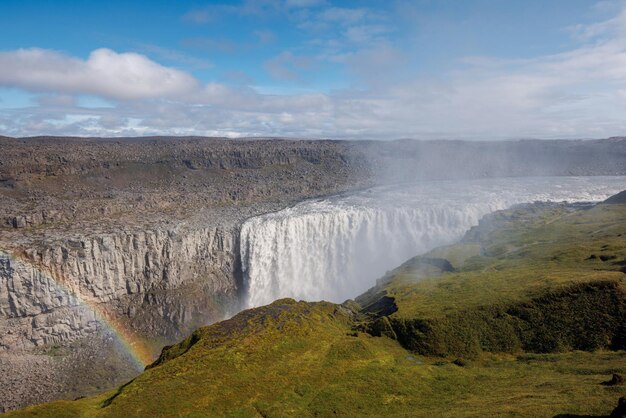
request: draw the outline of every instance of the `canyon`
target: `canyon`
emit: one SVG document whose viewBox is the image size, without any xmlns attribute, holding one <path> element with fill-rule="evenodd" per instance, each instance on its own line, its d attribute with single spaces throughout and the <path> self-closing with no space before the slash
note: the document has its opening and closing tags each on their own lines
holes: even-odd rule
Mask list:
<svg viewBox="0 0 626 418">
<path fill-rule="evenodd" d="M 447 141 L 350 141 L 270 139 L 230 140 L 215 138 L 0 138 L 0 388 L 0 412 L 47 400 L 82 396 L 124 383 L 157 357 L 163 346 L 175 343 L 199 327 L 224 319 L 248 307 L 261 305 L 286 296 L 325 298 L 338 302 L 368 288 L 355 288 L 353 279 L 367 271 L 372 281 L 409 257 L 458 238 L 484 214 L 522 202 L 551 198 L 561 200 L 600 200 L 622 189 L 626 172 L 626 138 L 587 141 L 513 141 L 500 143 Z M 413 229 L 415 233 L 391 252 L 397 257 L 350 272 L 337 268 L 319 271 L 329 282 L 323 287 L 306 260 L 289 260 L 289 250 L 303 244 L 286 240 L 290 228 L 306 228 L 328 234 L 345 224 L 367 225 L 373 229 L 371 240 L 387 246 L 402 231 Z M 564 176 L 562 191 L 537 187 L 532 191 L 523 190 L 493 204 L 483 195 L 473 195 L 474 186 L 490 179 L 525 176 Z M 300 273 L 311 292 L 284 294 L 275 283 L 263 284 L 249 267 L 282 272 L 281 280 Z M 446 231 L 420 228 L 420 221 L 439 227 L 442 208 L 457 208 L 456 228 Z M 423 184 L 428 183 L 397 208 L 393 188 L 401 184 Z M 360 242 L 357 229 L 341 251 L 330 250 L 338 258 L 321 266 L 342 266 L 340 258 L 354 258 L 353 242 Z M 441 201 L 440 213 L 418 204 L 436 193 L 460 196 L 457 200 Z M 329 214 L 326 223 L 309 223 L 306 214 Z M 268 244 L 288 243 L 286 248 L 271 247 L 255 258 L 250 254 Z M 306 253 L 311 264 L 327 256 L 312 249 Z M 340 225 L 335 207 L 352 205 Z M 596 178 L 584 185 L 566 183 L 584 175 Z M 381 246 L 356 252 L 372 259 Z M 501 192 L 508 180 L 490 187 Z M 344 289 L 332 281 L 345 276 Z M 474 209 L 467 211 L 472 196 L 476 199 Z M 392 209 L 375 207 L 385 201 Z M 349 199 L 370 199 L 356 204 Z"/>
</svg>

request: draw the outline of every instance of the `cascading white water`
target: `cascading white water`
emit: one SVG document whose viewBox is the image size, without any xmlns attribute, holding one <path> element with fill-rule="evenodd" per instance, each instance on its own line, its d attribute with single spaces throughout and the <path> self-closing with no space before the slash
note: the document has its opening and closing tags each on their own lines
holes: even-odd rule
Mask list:
<svg viewBox="0 0 626 418">
<path fill-rule="evenodd" d="M 247 220 L 241 229 L 241 254 L 244 282 L 248 288 L 248 306 L 252 307 L 266 304 L 283 297 L 307 300 L 326 300 L 338 302 L 355 297 L 375 284 L 375 280 L 413 256 L 457 240 L 485 214 L 519 203 L 538 201 L 599 201 L 626 188 L 626 177 L 562 177 L 542 178 L 536 177 L 457 181 L 435 181 L 406 186 L 375 188 L 350 195 L 300 203 L 293 207 Z"/>
</svg>

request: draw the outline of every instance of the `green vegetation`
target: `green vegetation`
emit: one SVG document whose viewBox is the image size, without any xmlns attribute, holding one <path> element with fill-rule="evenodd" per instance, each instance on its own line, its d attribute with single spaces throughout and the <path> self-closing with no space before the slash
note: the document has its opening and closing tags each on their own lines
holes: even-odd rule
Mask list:
<svg viewBox="0 0 626 418">
<path fill-rule="evenodd" d="M 622 271 L 626 261 L 626 205 L 599 205 L 593 208 L 581 209 L 552 205 L 545 207 L 532 206 L 496 213 L 484 219 L 481 226 L 469 232 L 461 244 L 439 249 L 426 256 L 414 258 L 397 269 L 366 294 L 357 299 L 365 307 L 375 304 L 382 297 L 392 300 L 398 310 L 387 319 L 400 342 L 407 348 L 425 355 L 474 357 L 483 351 L 498 352 L 562 352 L 575 349 L 590 350 L 605 348 L 626 349 L 626 312 L 625 299 L 626 277 Z M 424 275 L 425 265 L 432 269 L 434 256 L 443 258 L 450 254 L 450 267 Z"/>
<path fill-rule="evenodd" d="M 411 260 L 381 279 L 376 286 L 354 302 L 338 305 L 325 302 L 307 303 L 284 299 L 267 306 L 242 312 L 230 320 L 199 329 L 179 344 L 165 349 L 158 361 L 137 378 L 115 391 L 75 401 L 60 401 L 21 410 L 7 416 L 67 417 L 170 416 L 232 416 L 236 417 L 379 416 L 553 416 L 559 414 L 608 415 L 626 393 L 624 385 L 603 385 L 613 373 L 626 374 L 626 274 L 626 204 L 578 208 L 555 205 L 527 207 L 491 214 L 460 243 Z"/>
</svg>

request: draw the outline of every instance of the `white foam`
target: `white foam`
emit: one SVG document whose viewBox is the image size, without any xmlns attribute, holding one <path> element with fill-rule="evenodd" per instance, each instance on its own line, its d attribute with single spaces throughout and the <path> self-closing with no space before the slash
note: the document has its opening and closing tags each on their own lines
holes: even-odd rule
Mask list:
<svg viewBox="0 0 626 418">
<path fill-rule="evenodd" d="M 370 189 L 347 196 L 339 196 L 323 200 L 302 202 L 294 207 L 246 220 L 241 231 L 241 256 L 244 279 L 248 292 L 248 306 L 252 307 L 266 304 L 283 297 L 307 300 L 326 300 L 338 302 L 354 297 L 371 287 L 377 278 L 413 256 L 457 240 L 485 214 L 520 203 L 538 201 L 599 201 L 626 188 L 626 177 L 536 177 L 457 181 L 425 182 L 413 185 Z"/>
</svg>

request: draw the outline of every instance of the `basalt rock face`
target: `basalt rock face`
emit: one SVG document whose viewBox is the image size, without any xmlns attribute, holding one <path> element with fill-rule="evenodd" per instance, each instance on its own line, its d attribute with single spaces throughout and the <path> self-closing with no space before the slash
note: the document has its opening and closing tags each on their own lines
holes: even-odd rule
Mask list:
<svg viewBox="0 0 626 418">
<path fill-rule="evenodd" d="M 626 190 L 625 190 L 611 197 L 604 201 L 605 204 L 626 204 Z"/>
<path fill-rule="evenodd" d="M 140 341 L 144 361 L 149 361 L 162 345 L 174 342 L 201 326 L 220 320 L 238 309 L 238 295 L 241 289 L 237 274 L 237 228 L 208 227 L 197 229 L 148 230 L 138 232 L 99 234 L 59 241 L 42 246 L 0 253 L 0 361 L 12 372 L 0 378 L 7 391 L 0 391 L 0 403 L 6 409 L 20 407 L 30 403 L 62 397 L 74 397 L 88 393 L 89 383 L 96 388 L 105 389 L 131 377 L 140 370 L 123 346 L 128 338 Z M 47 375 L 38 377 L 39 370 L 30 371 L 33 363 L 46 365 Z M 63 361 L 51 361 L 51 353 L 60 350 L 61 354 L 52 356 Z M 16 375 L 25 375 L 25 379 L 11 379 Z M 80 366 L 68 369 L 72 362 Z M 42 377 L 48 384 L 42 386 Z"/>
<path fill-rule="evenodd" d="M 158 337 L 168 340 L 177 339 L 190 329 L 223 317 L 224 312 L 208 303 L 219 298 L 235 306 L 238 287 L 236 280 L 236 231 L 219 228 L 190 230 L 160 230 L 98 235 L 60 241 L 38 248 L 28 248 L 19 253 L 0 253 L 0 275 L 4 285 L 0 294 L 0 315 L 8 319 L 0 324 L 6 331 L 0 335 L 0 347 L 5 349 L 28 348 L 63 343 L 93 332 L 97 329 L 97 319 L 88 307 L 96 304 L 110 314 L 126 318 L 133 330 L 147 337 Z M 176 291 L 185 288 L 190 292 L 180 296 Z"/>
</svg>

